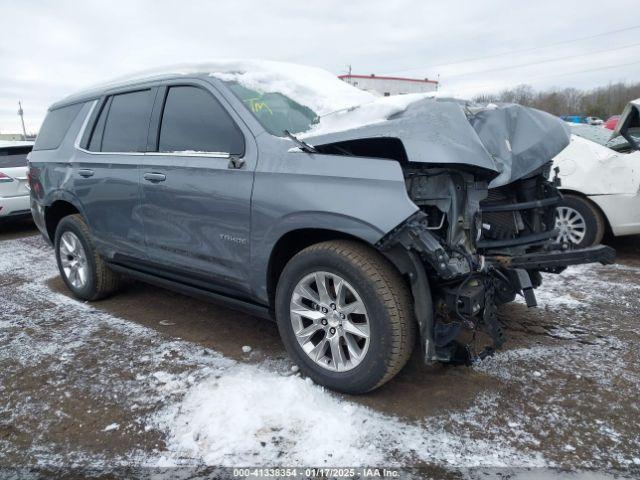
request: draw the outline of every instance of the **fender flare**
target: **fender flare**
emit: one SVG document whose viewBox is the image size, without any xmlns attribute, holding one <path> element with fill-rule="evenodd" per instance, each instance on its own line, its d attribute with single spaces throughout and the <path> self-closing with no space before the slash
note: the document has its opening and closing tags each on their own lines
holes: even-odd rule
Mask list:
<svg viewBox="0 0 640 480">
<path fill-rule="evenodd" d="M 437 358 L 433 333 L 434 329 L 434 306 L 429 282 L 425 268 L 419 256 L 415 251 L 406 249 L 398 244 L 389 250 L 381 252 L 399 271 L 409 279 L 413 300 L 414 312 L 420 335 L 420 343 L 425 364 L 435 362 Z"/>
</svg>

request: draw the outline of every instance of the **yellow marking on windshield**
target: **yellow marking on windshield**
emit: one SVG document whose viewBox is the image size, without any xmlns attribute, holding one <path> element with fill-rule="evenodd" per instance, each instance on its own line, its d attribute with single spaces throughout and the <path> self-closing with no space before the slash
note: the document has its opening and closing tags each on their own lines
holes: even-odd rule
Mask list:
<svg viewBox="0 0 640 480">
<path fill-rule="evenodd" d="M 245 102 L 248 102 L 250 107 L 251 111 L 255 113 L 259 113 L 264 110 L 268 111 L 271 114 L 273 114 L 272 110 L 269 107 L 266 102 L 262 101 L 260 97 L 256 97 L 254 98 L 250 98 L 245 100 Z"/>
</svg>

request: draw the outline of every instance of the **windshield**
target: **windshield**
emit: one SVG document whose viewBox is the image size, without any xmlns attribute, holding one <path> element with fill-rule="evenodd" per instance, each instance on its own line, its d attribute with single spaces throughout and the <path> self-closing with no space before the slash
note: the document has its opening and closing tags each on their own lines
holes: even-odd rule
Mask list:
<svg viewBox="0 0 640 480">
<path fill-rule="evenodd" d="M 225 82 L 230 89 L 242 102 L 245 106 L 266 130 L 270 133 L 277 136 L 283 136 L 285 130 L 295 134 L 309 130 L 318 118 L 317 114 L 309 108 L 298 103 L 278 92 L 263 93 L 245 87 L 236 82 Z"/>
</svg>

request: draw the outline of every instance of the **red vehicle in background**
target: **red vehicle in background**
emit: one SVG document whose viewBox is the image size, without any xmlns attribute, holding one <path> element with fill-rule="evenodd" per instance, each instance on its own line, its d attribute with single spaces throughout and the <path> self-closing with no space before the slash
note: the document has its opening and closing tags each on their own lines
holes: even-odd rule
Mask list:
<svg viewBox="0 0 640 480">
<path fill-rule="evenodd" d="M 615 115 L 610 117 L 604 122 L 603 126 L 608 129 L 613 130 L 614 130 L 617 124 L 620 117 L 620 115 Z"/>
</svg>

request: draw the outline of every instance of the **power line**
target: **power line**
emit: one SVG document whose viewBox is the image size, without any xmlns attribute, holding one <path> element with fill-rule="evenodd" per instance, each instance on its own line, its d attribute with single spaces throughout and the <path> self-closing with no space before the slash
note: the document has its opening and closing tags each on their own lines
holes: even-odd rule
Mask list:
<svg viewBox="0 0 640 480">
<path fill-rule="evenodd" d="M 448 78 L 454 78 L 463 76 L 501 71 L 529 66 L 555 62 L 570 59 L 598 54 L 618 50 L 640 46 L 640 42 L 617 47 L 597 50 L 580 54 L 576 54 L 544 60 L 519 64 L 503 67 L 467 72 L 460 74 L 448 76 Z"/>
<path fill-rule="evenodd" d="M 631 62 L 606 66 L 582 70 L 574 72 L 570 72 L 557 74 L 551 74 L 529 77 L 535 79 L 538 78 L 542 78 L 560 76 L 568 76 L 586 73 L 614 68 L 629 66 L 633 65 L 640 64 L 640 61 Z"/>
<path fill-rule="evenodd" d="M 617 64 L 601 67 L 591 68 L 572 72 L 558 73 L 547 74 L 541 75 L 537 75 L 532 77 L 528 77 L 527 80 L 534 80 L 542 78 L 556 77 L 571 76 L 576 75 L 615 68 L 630 66 L 640 64 L 640 60 L 632 62 Z M 511 86 L 515 83 L 513 82 L 509 82 L 496 85 L 492 83 L 492 88 L 501 88 Z"/>
<path fill-rule="evenodd" d="M 640 28 L 640 25 L 636 25 L 620 29 L 613 30 L 592 35 L 562 41 L 542 46 L 516 50 L 476 57 L 469 57 L 465 59 L 461 59 L 456 61 L 430 65 L 421 67 L 415 67 L 383 73 L 384 74 L 398 73 L 405 72 L 428 69 L 438 67 L 458 64 L 498 57 L 534 51 L 553 47 L 592 39 L 614 34 L 637 29 Z"/>
</svg>

